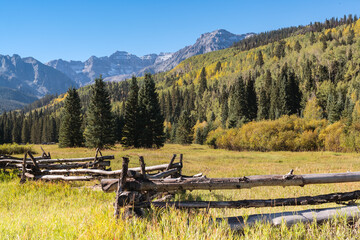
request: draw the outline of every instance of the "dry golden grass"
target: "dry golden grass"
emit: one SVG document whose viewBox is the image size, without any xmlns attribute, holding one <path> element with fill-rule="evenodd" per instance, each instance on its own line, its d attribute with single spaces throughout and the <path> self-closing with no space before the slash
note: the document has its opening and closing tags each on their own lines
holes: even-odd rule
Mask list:
<svg viewBox="0 0 360 240">
<path fill-rule="evenodd" d="M 0 233 L 1 239 L 134 239 L 230 239 L 235 238 L 260 239 L 289 238 L 287 239 L 340 238 L 355 238 L 359 232 L 356 224 L 348 225 L 341 219 L 321 225 L 309 225 L 299 224 L 289 228 L 283 226 L 276 228 L 261 224 L 253 228 L 248 228 L 242 233 L 234 233 L 224 224 L 220 226 L 209 224 L 209 220 L 216 217 L 247 215 L 251 214 L 305 209 L 310 208 L 305 206 L 253 209 L 212 209 L 207 213 L 204 209 L 190 212 L 172 209 L 159 211 L 154 210 L 143 219 L 132 219 L 116 223 L 113 218 L 113 204 L 115 195 L 80 187 L 84 185 L 92 185 L 96 182 L 84 183 L 69 183 L 29 182 L 23 185 L 19 185 L 19 179 L 2 175 L 0 179 Z M 138 166 L 138 156 L 143 155 L 147 165 L 168 163 L 174 153 L 184 153 L 184 166 L 183 173 L 189 175 L 201 172 L 208 177 L 231 177 L 264 174 L 285 174 L 294 168 L 295 174 L 360 171 L 360 154 L 354 153 L 310 152 L 238 152 L 223 150 L 211 149 L 206 146 L 196 145 L 187 146 L 168 144 L 164 148 L 156 150 L 142 149 L 131 149 L 125 150 L 118 146 L 111 150 L 103 151 L 103 155 L 116 155 L 111 165 L 112 169 L 121 169 L 122 156 L 130 156 L 130 166 Z M 314 185 L 302 187 L 263 187 L 251 189 L 215 191 L 194 191 L 180 198 L 195 198 L 205 200 L 230 200 L 290 197 L 356 190 L 360 188 L 360 183 L 344 183 L 346 184 Z M 45 150 L 50 152 L 53 158 L 84 157 L 95 155 L 95 149 L 78 148 L 74 149 L 67 148 L 61 149 L 54 145 L 44 146 Z M 335 206 L 335 204 L 324 204 L 316 208 Z M 35 145 L 33 149 L 40 153 L 40 147 Z"/>
</svg>

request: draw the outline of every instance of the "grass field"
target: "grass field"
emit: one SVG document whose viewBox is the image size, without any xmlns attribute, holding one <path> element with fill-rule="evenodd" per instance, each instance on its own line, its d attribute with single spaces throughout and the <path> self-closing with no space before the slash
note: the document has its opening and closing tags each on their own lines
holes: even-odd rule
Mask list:
<svg viewBox="0 0 360 240">
<path fill-rule="evenodd" d="M 252 209 L 213 209 L 207 212 L 203 210 L 189 211 L 169 209 L 165 210 L 153 210 L 143 219 L 133 218 L 116 222 L 113 217 L 113 204 L 115 197 L 114 193 L 109 194 L 83 187 L 96 184 L 98 182 L 72 183 L 28 182 L 23 185 L 19 185 L 19 180 L 16 176 L 0 174 L 0 239 L 7 239 L 235 239 L 239 238 L 250 239 L 320 239 L 338 238 L 357 239 L 359 234 L 359 223 L 347 224 L 341 218 L 319 225 L 298 224 L 289 228 L 284 225 L 279 227 L 272 227 L 263 223 L 251 228 L 246 228 L 243 233 L 232 232 L 225 224 L 209 224 L 210 220 L 217 217 L 224 217 L 283 211 L 289 211 L 305 209 L 310 207 L 285 207 Z M 239 152 L 223 150 L 211 149 L 206 146 L 196 145 L 185 146 L 168 144 L 160 150 L 137 149 L 123 150 L 119 145 L 111 150 L 103 151 L 104 155 L 112 154 L 116 157 L 112 162 L 111 169 L 121 169 L 122 156 L 130 156 L 130 166 L 138 166 L 138 155 L 144 156 L 147 165 L 163 163 L 168 163 L 174 153 L 184 153 L 184 166 L 183 173 L 189 175 L 201 172 L 208 177 L 240 177 L 248 175 L 271 174 L 286 174 L 290 169 L 294 169 L 295 174 L 360 171 L 360 154 L 354 153 L 310 152 Z M 300 187 L 279 187 L 255 188 L 250 190 L 200 191 L 194 191 L 181 198 L 192 198 L 206 200 L 230 200 L 289 197 L 323 194 L 334 192 L 349 191 L 360 189 L 360 183 L 345 183 L 341 184 L 319 185 Z M 82 157 L 93 156 L 96 152 L 92 149 L 79 148 L 73 149 L 60 149 L 54 145 L 43 147 L 55 158 Z M 332 207 L 337 204 L 325 204 L 314 208 Z M 32 148 L 40 154 L 40 147 L 36 145 Z"/>
</svg>

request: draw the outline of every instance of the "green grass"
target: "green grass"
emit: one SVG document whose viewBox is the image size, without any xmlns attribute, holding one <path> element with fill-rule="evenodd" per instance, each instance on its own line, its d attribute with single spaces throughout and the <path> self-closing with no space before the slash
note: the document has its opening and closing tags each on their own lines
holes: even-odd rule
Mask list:
<svg viewBox="0 0 360 240">
<path fill-rule="evenodd" d="M 188 211 L 171 209 L 163 210 L 152 210 L 142 219 L 137 218 L 115 221 L 113 217 L 113 204 L 115 197 L 114 193 L 105 193 L 82 186 L 91 186 L 98 182 L 78 183 L 72 183 L 28 182 L 23 185 L 19 185 L 19 180 L 15 174 L 9 175 L 0 174 L 0 239 L 7 239 L 235 239 L 239 238 L 250 239 L 316 239 L 343 238 L 356 239 L 360 233 L 358 223 L 350 225 L 340 218 L 320 225 L 314 224 L 298 224 L 290 228 L 285 226 L 274 227 L 264 224 L 259 224 L 254 227 L 245 229 L 243 233 L 232 232 L 226 224 L 210 224 L 210 220 L 218 217 L 247 215 L 259 213 L 300 210 L 315 206 L 284 207 L 253 209 L 227 209 L 195 210 Z M 183 173 L 189 175 L 201 172 L 210 177 L 230 177 L 259 174 L 284 174 L 293 168 L 296 174 L 356 171 L 360 170 L 359 153 L 306 152 L 239 152 L 211 149 L 206 146 L 196 145 L 184 146 L 170 144 L 159 150 L 135 149 L 125 150 L 118 146 L 111 150 L 102 151 L 104 155 L 112 154 L 116 156 L 112 163 L 112 169 L 121 169 L 122 156 L 130 156 L 130 166 L 138 166 L 138 155 L 144 156 L 146 164 L 150 165 L 169 162 L 173 153 L 184 153 L 184 166 Z M 208 191 L 193 191 L 184 197 L 205 200 L 230 200 L 291 197 L 322 194 L 341 191 L 350 191 L 359 189 L 360 183 L 343 183 L 345 184 L 313 185 L 302 187 L 264 187 L 240 190 Z M 50 152 L 53 158 L 82 157 L 95 155 L 95 150 L 82 148 L 72 149 L 68 148 L 60 149 L 56 146 L 44 146 L 46 151 Z M 314 208 L 332 207 L 337 204 L 325 204 Z M 33 146 L 34 151 L 41 152 L 39 146 Z"/>
</svg>

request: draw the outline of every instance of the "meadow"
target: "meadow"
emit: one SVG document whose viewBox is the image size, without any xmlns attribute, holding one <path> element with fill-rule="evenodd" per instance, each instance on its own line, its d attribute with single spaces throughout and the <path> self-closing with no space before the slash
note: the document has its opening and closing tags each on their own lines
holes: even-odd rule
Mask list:
<svg viewBox="0 0 360 240">
<path fill-rule="evenodd" d="M 99 182 L 72 183 L 29 181 L 22 185 L 19 184 L 19 179 L 14 173 L 6 174 L 1 173 L 0 178 L 0 239 L 7 239 L 321 239 L 338 238 L 356 239 L 360 233 L 359 227 L 360 221 L 350 225 L 340 218 L 321 224 L 299 224 L 289 227 L 284 224 L 279 227 L 273 227 L 266 224 L 259 224 L 254 227 L 248 227 L 242 232 L 232 232 L 225 223 L 209 223 L 218 217 L 244 216 L 251 214 L 300 210 L 310 208 L 321 208 L 337 206 L 334 204 L 326 204 L 318 206 L 306 206 L 269 208 L 193 210 L 189 211 L 172 209 L 161 210 L 153 209 L 143 218 L 120 219 L 116 221 L 113 216 L 115 193 L 104 193 L 91 187 Z M 209 177 L 240 177 L 250 175 L 275 174 L 285 174 L 294 168 L 294 174 L 342 172 L 360 170 L 360 153 L 308 152 L 241 152 L 210 148 L 203 145 L 186 145 L 166 144 L 164 148 L 156 150 L 150 149 L 124 149 L 118 145 L 110 150 L 103 151 L 103 155 L 116 155 L 111 165 L 112 170 L 121 168 L 122 156 L 130 156 L 130 167 L 138 166 L 138 156 L 143 156 L 147 165 L 168 163 L 174 153 L 184 153 L 183 175 L 202 173 Z M 228 200 L 282 198 L 350 191 L 359 189 L 360 183 L 344 183 L 327 185 L 311 185 L 303 187 L 262 187 L 253 189 L 213 191 L 198 191 L 188 192 L 184 195 L 177 195 L 175 199 Z M 94 149 L 78 148 L 59 148 L 55 145 L 48 145 L 43 148 L 51 153 L 52 158 L 85 157 L 95 155 Z M 40 154 L 40 145 L 34 145 L 33 150 Z"/>
</svg>

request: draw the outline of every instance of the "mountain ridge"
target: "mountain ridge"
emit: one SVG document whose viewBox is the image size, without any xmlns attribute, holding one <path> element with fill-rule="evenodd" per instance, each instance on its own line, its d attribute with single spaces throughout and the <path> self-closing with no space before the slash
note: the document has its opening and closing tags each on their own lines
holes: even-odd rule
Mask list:
<svg viewBox="0 0 360 240">
<path fill-rule="evenodd" d="M 102 75 L 105 81 L 121 81 L 131 77 L 132 75 L 141 76 L 146 72 L 155 73 L 171 70 L 182 61 L 193 56 L 230 47 L 236 42 L 254 35 L 254 33 L 249 33 L 237 35 L 223 29 L 219 29 L 212 32 L 201 34 L 194 44 L 185 47 L 173 53 L 148 54 L 140 57 L 125 51 L 117 51 L 109 56 L 98 57 L 92 56 L 84 62 L 78 61 L 65 61 L 61 59 L 49 61 L 45 64 L 62 72 L 79 84 L 80 87 L 92 83 L 95 77 Z"/>
</svg>

